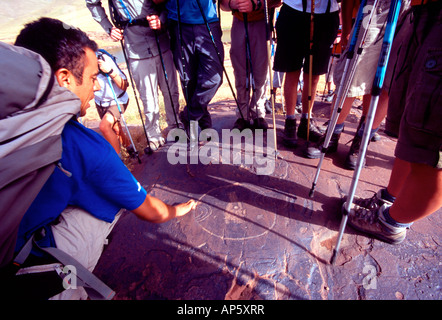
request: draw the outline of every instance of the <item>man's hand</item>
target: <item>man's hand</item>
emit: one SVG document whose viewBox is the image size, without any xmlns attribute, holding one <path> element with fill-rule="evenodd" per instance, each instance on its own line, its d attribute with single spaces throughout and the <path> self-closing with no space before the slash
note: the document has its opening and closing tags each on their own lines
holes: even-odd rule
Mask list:
<svg viewBox="0 0 442 320">
<path fill-rule="evenodd" d="M 253 10 L 253 6 L 251 2 L 255 0 L 236 0 L 236 6 L 240 12 L 247 13 L 252 12 Z"/>
<path fill-rule="evenodd" d="M 176 213 L 176 217 L 183 216 L 185 215 L 192 210 L 196 208 L 197 203 L 193 200 L 189 200 L 188 202 L 175 205 Z"/>
<path fill-rule="evenodd" d="M 151 16 L 146 16 L 146 19 L 149 23 L 150 28 L 154 30 L 158 30 L 161 29 L 161 22 L 158 16 L 159 15 L 149 15 Z"/>
<path fill-rule="evenodd" d="M 121 41 L 123 38 L 123 32 L 122 30 L 115 27 L 112 27 L 110 34 L 111 39 L 115 41 Z"/>
<path fill-rule="evenodd" d="M 102 58 L 105 60 L 99 59 L 98 60 L 98 64 L 99 68 L 102 72 L 107 74 L 108 73 L 112 70 L 112 63 L 110 60 L 111 58 L 107 55 L 102 55 Z"/>
</svg>

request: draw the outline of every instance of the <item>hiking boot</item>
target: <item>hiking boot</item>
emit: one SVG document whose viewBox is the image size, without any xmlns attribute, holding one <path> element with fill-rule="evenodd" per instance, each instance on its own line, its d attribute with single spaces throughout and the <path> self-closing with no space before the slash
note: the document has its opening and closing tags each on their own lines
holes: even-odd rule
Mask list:
<svg viewBox="0 0 442 320">
<path fill-rule="evenodd" d="M 212 128 L 212 122 L 211 117 L 209 113 L 205 113 L 198 121 L 199 126 L 201 129 L 202 130 L 210 128 Z"/>
<path fill-rule="evenodd" d="M 321 157 L 322 148 L 324 143 L 325 137 L 325 133 L 318 143 L 314 143 L 309 145 L 306 149 L 304 153 L 305 156 L 310 159 L 316 159 Z M 327 150 L 326 153 L 327 154 L 333 153 L 337 151 L 338 144 L 341 133 L 333 133 L 329 142 L 329 145 Z"/>
<path fill-rule="evenodd" d="M 322 137 L 324 133 L 316 124 L 316 122 L 312 119 L 310 119 L 309 134 L 309 141 L 315 142 L 319 142 Z M 299 125 L 297 134 L 298 138 L 301 138 L 307 140 L 307 135 L 308 119 L 304 118 L 301 118 L 300 125 Z"/>
<path fill-rule="evenodd" d="M 247 120 L 246 120 L 242 118 L 238 118 L 234 124 L 233 127 L 233 129 L 239 129 L 237 130 L 241 131 L 245 129 L 250 127 L 250 125 Z"/>
<path fill-rule="evenodd" d="M 362 207 L 354 203 L 353 202 L 349 209 L 348 222 L 352 227 L 362 232 L 369 234 L 382 241 L 392 244 L 399 244 L 406 238 L 406 227 L 395 227 L 386 222 L 383 212 L 391 205 L 385 204 L 378 208 L 375 207 L 370 209 Z M 343 211 L 345 207 L 345 203 L 343 204 Z"/>
<path fill-rule="evenodd" d="M 364 208 L 371 210 L 377 210 L 381 207 L 386 204 L 386 205 L 391 206 L 392 205 L 394 200 L 391 201 L 386 199 L 388 197 L 384 194 L 388 194 L 388 193 L 387 189 L 381 189 L 370 198 L 359 198 L 355 197 L 353 202 L 357 205 Z"/>
<path fill-rule="evenodd" d="M 165 140 L 162 136 L 158 136 L 156 137 L 150 137 L 149 140 L 149 145 L 152 151 L 156 151 L 165 144 Z"/>
<path fill-rule="evenodd" d="M 355 170 L 359 156 L 359 151 L 362 140 L 362 137 L 360 137 L 356 134 L 353 140 L 348 154 L 347 155 L 344 165 L 345 168 L 351 170 Z M 363 166 L 365 166 L 366 161 L 367 160 L 363 159 Z"/>
<path fill-rule="evenodd" d="M 283 135 L 283 144 L 287 147 L 293 148 L 297 146 L 296 127 L 296 119 L 286 119 L 285 122 L 284 130 Z"/>
<path fill-rule="evenodd" d="M 268 124 L 264 118 L 256 118 L 254 119 L 253 120 L 253 128 L 256 129 L 260 129 L 267 130 L 268 128 Z"/>
</svg>

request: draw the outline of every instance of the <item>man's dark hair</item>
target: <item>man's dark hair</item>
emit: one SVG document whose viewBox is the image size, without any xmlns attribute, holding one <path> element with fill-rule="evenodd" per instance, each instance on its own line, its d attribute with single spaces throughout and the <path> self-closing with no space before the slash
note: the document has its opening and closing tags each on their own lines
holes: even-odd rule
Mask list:
<svg viewBox="0 0 442 320">
<path fill-rule="evenodd" d="M 16 39 L 15 45 L 23 47 L 40 54 L 49 64 L 54 72 L 61 68 L 65 68 L 72 72 L 78 84 L 82 84 L 82 78 L 85 62 L 85 48 L 89 48 L 95 52 L 98 48 L 97 44 L 93 41 L 89 39 L 85 33 L 79 29 L 70 26 L 57 19 L 43 17 L 38 20 L 32 22 L 25 25 Z"/>
</svg>

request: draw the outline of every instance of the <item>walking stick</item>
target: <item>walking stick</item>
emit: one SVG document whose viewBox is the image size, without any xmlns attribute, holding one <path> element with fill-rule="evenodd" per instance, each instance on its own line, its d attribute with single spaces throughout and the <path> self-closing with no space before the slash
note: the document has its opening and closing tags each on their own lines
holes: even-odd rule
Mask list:
<svg viewBox="0 0 442 320">
<path fill-rule="evenodd" d="M 150 146 L 150 143 L 145 126 L 140 106 L 134 83 L 130 65 L 126 52 L 124 47 L 123 40 L 120 40 L 120 42 L 123 54 L 127 67 L 135 99 L 139 113 L 143 128 L 144 133 L 146 138 L 147 146 L 144 150 L 145 154 L 152 154 L 153 152 Z M 122 23 L 121 19 L 118 14 L 114 4 L 112 0 L 109 0 L 108 2 L 111 18 L 113 25 L 121 29 L 122 27 Z M 130 14 L 128 16 L 130 20 L 128 21 L 132 21 Z"/>
<path fill-rule="evenodd" d="M 273 77 L 271 63 L 271 36 L 270 31 L 269 14 L 268 1 L 264 0 L 265 22 L 266 31 L 267 51 L 268 60 L 269 76 L 270 87 L 271 97 L 270 95 L 272 110 L 272 116 L 274 141 L 274 145 L 275 151 L 274 150 L 275 160 L 279 157 L 282 158 L 277 148 L 276 120 L 275 109 L 275 96 L 273 84 Z"/>
<path fill-rule="evenodd" d="M 333 46 L 331 58 L 329 60 L 325 82 L 324 88 L 322 96 L 322 102 L 326 101 L 325 100 L 325 96 L 327 89 L 327 85 L 329 82 L 333 64 L 335 56 L 335 51 L 337 46 L 335 44 L 331 45 Z"/>
<path fill-rule="evenodd" d="M 248 97 L 250 100 L 250 88 L 252 88 L 252 93 L 253 95 L 256 91 L 254 78 L 253 71 L 253 67 L 251 53 L 249 36 L 248 29 L 248 18 L 247 13 L 243 13 L 243 18 L 245 33 L 245 39 L 246 61 L 246 89 L 248 93 Z M 248 102 L 247 107 L 247 119 L 248 123 L 250 121 L 249 117 L 250 113 L 250 105 Z M 255 110 L 257 114 L 257 107 L 255 102 Z"/>
<path fill-rule="evenodd" d="M 166 82 L 167 88 L 173 111 L 174 119 L 175 119 L 176 127 L 179 128 L 179 124 L 177 116 L 176 111 L 171 92 L 169 84 L 169 80 L 165 66 L 165 65 L 160 45 L 158 34 L 156 30 L 153 30 L 154 32 L 156 42 L 162 66 L 163 72 Z"/>
<path fill-rule="evenodd" d="M 148 137 L 145 125 L 143 118 L 143 114 L 142 114 L 139 102 L 134 83 L 133 76 L 131 70 L 130 64 L 128 60 L 126 52 L 124 47 L 123 40 L 120 41 L 124 57 L 127 67 L 132 87 L 134 94 L 135 99 L 139 113 L 143 128 L 147 144 L 147 146 L 144 150 L 145 154 L 151 155 L 153 152 L 151 148 L 150 145 L 149 137 Z"/>
<path fill-rule="evenodd" d="M 358 50 L 356 48 L 363 20 L 364 20 L 364 9 L 368 0 L 362 0 L 358 12 L 351 38 L 340 83 L 333 106 L 333 110 L 326 134 L 325 140 L 321 149 L 321 153 L 313 183 L 309 194 L 310 198 L 314 196 L 315 189 L 319 176 L 322 164 L 330 142 L 333 133 L 346 96 L 354 76 L 358 59 L 362 51 L 362 46 L 364 42 L 371 19 L 373 15 L 374 9 L 370 11 L 368 23 L 362 35 Z M 373 8 L 375 8 L 379 0 L 375 0 Z M 355 52 L 357 52 L 357 56 L 353 56 Z"/>
<path fill-rule="evenodd" d="M 372 96 L 368 113 L 366 118 L 365 127 L 359 152 L 358 160 L 351 184 L 348 196 L 342 210 L 343 216 L 341 222 L 339 233 L 336 245 L 331 259 L 331 263 L 334 264 L 336 260 L 345 227 L 347 222 L 350 209 L 352 203 L 365 156 L 369 140 L 374 117 L 379 99 L 381 93 L 387 65 L 390 53 L 396 27 L 401 4 L 401 0 L 392 0 L 389 13 L 387 18 L 387 22 L 381 51 L 372 88 Z"/>
<path fill-rule="evenodd" d="M 125 128 L 128 134 L 132 146 L 134 150 L 134 152 L 138 159 L 138 162 L 141 163 L 138 152 L 132 138 L 128 127 L 124 117 L 123 112 L 119 103 L 114 89 L 113 88 L 111 80 L 109 74 L 106 74 L 106 76 L 108 83 L 110 87 L 119 112 Z"/>
<path fill-rule="evenodd" d="M 200 0 L 196 0 L 200 11 L 204 21 L 213 45 L 217 54 L 220 63 L 223 69 L 223 71 L 227 80 L 233 96 L 237 106 L 242 119 L 245 120 L 244 116 L 240 108 L 236 95 L 234 91 L 223 62 L 220 52 L 216 43 L 209 25 L 205 14 L 201 4 Z"/>
<path fill-rule="evenodd" d="M 314 22 L 314 18 L 315 0 L 311 0 L 311 5 L 310 26 L 310 50 L 309 55 L 310 53 L 309 60 L 309 77 L 308 82 L 309 80 L 308 102 L 308 111 L 307 132 L 307 144 L 309 141 L 310 122 L 311 120 L 311 113 L 313 105 L 312 92 L 312 82 L 313 74 L 312 76 L 313 60 L 313 50 L 312 52 L 313 44 Z"/>
</svg>

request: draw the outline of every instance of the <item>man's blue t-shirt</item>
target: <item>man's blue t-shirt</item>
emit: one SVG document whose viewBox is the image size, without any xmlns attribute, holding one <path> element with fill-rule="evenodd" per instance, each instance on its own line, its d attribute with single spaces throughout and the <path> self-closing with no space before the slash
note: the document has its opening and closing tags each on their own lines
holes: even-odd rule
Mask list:
<svg viewBox="0 0 442 320">
<path fill-rule="evenodd" d="M 130 210 L 138 208 L 144 201 L 147 193 L 122 162 L 113 148 L 102 136 L 92 130 L 86 128 L 75 120 L 71 120 L 65 124 L 62 134 L 62 157 L 60 161 L 62 168 L 56 167 L 54 171 L 22 219 L 19 228 L 16 250 L 20 250 L 26 241 L 36 230 L 45 227 L 48 236 L 40 244 L 44 246 L 56 246 L 49 226 L 61 213 L 68 206 L 76 206 L 85 210 L 97 218 L 112 223 L 116 214 L 123 208 Z"/>
<path fill-rule="evenodd" d="M 179 0 L 180 10 L 180 22 L 187 24 L 203 24 L 205 23 L 200 9 L 196 0 Z M 212 0 L 199 0 L 204 13 L 208 23 L 219 21 L 217 14 L 216 3 Z M 168 18 L 173 20 L 178 21 L 177 10 L 177 0 L 169 0 L 166 4 L 166 8 L 168 11 Z"/>
</svg>

